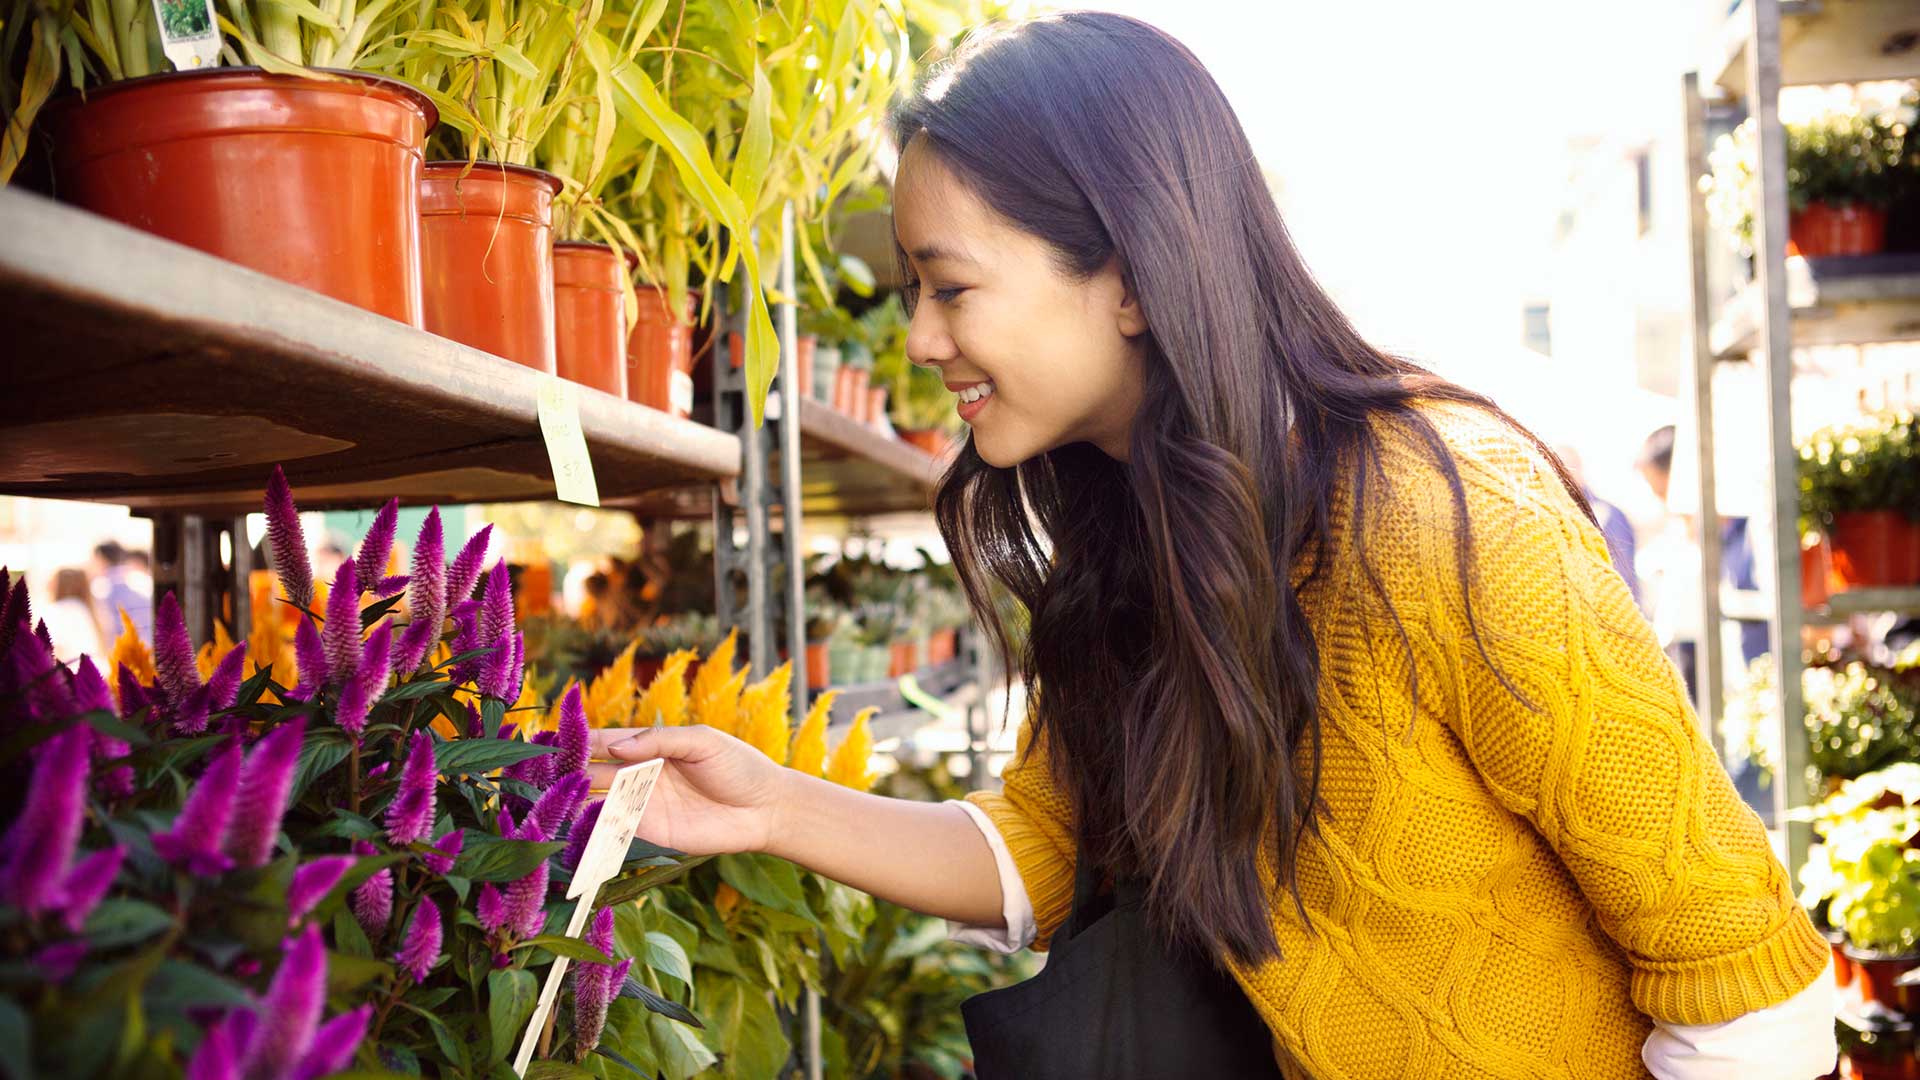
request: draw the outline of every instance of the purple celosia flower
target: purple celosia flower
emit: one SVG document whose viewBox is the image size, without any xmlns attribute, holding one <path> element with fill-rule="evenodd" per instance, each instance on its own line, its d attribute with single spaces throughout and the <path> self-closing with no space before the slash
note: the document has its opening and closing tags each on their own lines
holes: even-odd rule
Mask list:
<svg viewBox="0 0 1920 1080">
<path fill-rule="evenodd" d="M 325 946 L 318 925 L 311 925 L 293 938 L 258 1010 L 260 1025 L 248 1044 L 243 1071 L 248 1080 L 282 1080 L 306 1054 L 314 1039 L 326 995 L 327 962 Z"/>
<path fill-rule="evenodd" d="M 185 1080 L 240 1080 L 240 1059 L 244 1051 L 244 1039 L 239 1030 L 240 1025 L 228 1021 L 239 1016 L 253 1017 L 251 1009 L 229 1012 L 228 1017 L 210 1027 L 187 1067 Z"/>
<path fill-rule="evenodd" d="M 63 903 L 69 867 L 82 829 L 89 770 L 90 729 L 76 725 L 54 738 L 41 750 L 32 770 L 23 810 L 4 838 L 4 861 L 0 861 L 0 897 L 34 917 Z"/>
<path fill-rule="evenodd" d="M 104 679 L 89 657 L 83 655 L 72 680 L 72 685 L 77 711 L 85 712 L 98 711 L 114 713 L 113 699 Z M 106 770 L 100 777 L 100 788 L 108 798 L 123 798 L 132 794 L 135 781 L 132 767 L 123 765 Z M 96 730 L 92 733 L 93 757 L 96 762 L 114 761 L 126 757 L 130 748 L 126 742 Z"/>
<path fill-rule="evenodd" d="M 392 649 L 391 642 L 391 620 L 383 620 L 363 644 L 359 663 L 341 693 L 336 715 L 338 725 L 357 738 L 364 729 L 371 708 L 384 692 L 388 680 Z"/>
<path fill-rule="evenodd" d="M 360 547 L 356 560 L 357 580 L 362 590 L 372 590 L 386 575 L 386 569 L 391 553 L 396 533 L 398 506 L 397 498 L 392 498 L 378 513 Z"/>
<path fill-rule="evenodd" d="M 365 1036 L 373 1011 L 371 1005 L 364 1005 L 342 1014 L 320 1027 L 313 1038 L 312 1047 L 293 1072 L 291 1080 L 313 1080 L 345 1069 Z"/>
<path fill-rule="evenodd" d="M 497 814 L 495 826 L 499 835 L 508 839 L 518 839 L 514 816 L 508 808 L 503 804 Z"/>
<path fill-rule="evenodd" d="M 483 644 L 479 636 L 480 602 L 467 599 L 453 606 L 449 614 L 455 624 L 455 631 L 450 647 L 453 656 L 460 657 L 479 649 Z M 463 660 L 452 667 L 449 675 L 451 683 L 460 684 L 472 680 L 485 663 L 486 655 L 475 658 Z"/>
<path fill-rule="evenodd" d="M 153 835 L 154 848 L 164 859 L 197 875 L 213 875 L 223 873 L 232 867 L 232 859 L 222 850 L 235 807 L 242 761 L 242 749 L 239 740 L 230 740 L 215 755 L 189 794 L 185 804 L 169 830 Z"/>
<path fill-rule="evenodd" d="M 557 775 L 556 762 L 558 754 L 548 754 L 537 757 L 528 758 L 504 769 L 502 775 L 544 789 L 553 783 Z M 557 746 L 558 731 L 543 731 L 534 733 L 528 741 L 535 746 Z"/>
<path fill-rule="evenodd" d="M 439 960 L 442 941 L 442 920 L 438 908 L 430 902 L 423 900 L 416 906 L 399 950 L 394 959 L 401 969 L 411 975 L 416 985 L 424 981 L 432 968 Z"/>
<path fill-rule="evenodd" d="M 214 711 L 221 711 L 233 707 L 243 683 L 244 666 L 248 645 L 243 642 L 236 645 L 223 656 L 206 684 L 208 692 L 209 708 Z"/>
<path fill-rule="evenodd" d="M 560 751 L 555 757 L 555 771 L 560 777 L 583 772 L 587 765 L 590 755 L 590 730 L 581 697 L 580 685 L 576 682 L 562 701 L 556 744 Z"/>
<path fill-rule="evenodd" d="M 453 605 L 470 598 L 481 574 L 493 527 L 490 523 L 469 539 L 457 556 L 447 576 L 446 604 Z"/>
<path fill-rule="evenodd" d="M 89 856 L 78 863 L 64 883 L 63 918 L 69 931 L 76 934 L 81 932 L 89 916 L 110 889 L 122 865 L 126 851 L 124 846 L 116 846 Z"/>
<path fill-rule="evenodd" d="M 538 936 L 544 929 L 547 919 L 544 908 L 549 880 L 549 865 L 542 861 L 531 873 L 509 884 L 506 893 L 507 924 L 516 936 L 523 939 Z"/>
<path fill-rule="evenodd" d="M 383 761 L 367 770 L 366 779 L 371 780 L 383 775 L 391 769 L 391 761 Z"/>
<path fill-rule="evenodd" d="M 183 700 L 194 690 L 201 686 L 194 649 L 175 594 L 171 590 L 162 596 L 154 615 L 154 660 L 159 686 L 176 702 Z"/>
<path fill-rule="evenodd" d="M 394 646 L 392 657 L 392 670 L 404 677 L 417 671 L 440 637 L 440 627 L 424 621 L 416 620 L 409 623 L 399 636 Z"/>
<path fill-rule="evenodd" d="M 436 874 L 443 875 L 450 873 L 463 847 L 464 839 L 464 831 L 456 827 L 436 840 L 431 853 L 423 853 L 423 862 L 430 871 Z"/>
<path fill-rule="evenodd" d="M 419 731 L 414 734 L 407 759 L 400 777 L 397 793 L 386 810 L 385 819 L 389 841 L 396 846 L 404 846 L 424 838 L 432 826 L 434 814 L 434 792 L 437 775 L 434 760 L 433 740 L 427 732 Z"/>
<path fill-rule="evenodd" d="M 119 693 L 120 705 L 119 715 L 124 720 L 134 720 L 140 711 L 151 707 L 151 701 L 145 687 L 140 684 L 137 677 L 125 663 L 121 663 L 116 674 L 116 682 Z"/>
<path fill-rule="evenodd" d="M 0 653 L 10 648 L 19 624 L 27 618 L 28 601 L 25 586 L 25 576 L 10 586 L 5 583 L 11 579 L 6 566 L 0 566 Z"/>
<path fill-rule="evenodd" d="M 208 686 L 203 685 L 195 688 L 182 699 L 173 699 L 172 704 L 173 727 L 177 734 L 195 735 L 203 733 L 208 725 L 211 708 L 211 692 Z"/>
<path fill-rule="evenodd" d="M 49 944 L 35 953 L 32 959 L 33 966 L 48 983 L 61 983 L 71 978 L 88 950 L 88 942 L 84 939 L 70 939 Z"/>
<path fill-rule="evenodd" d="M 226 837 L 225 850 L 240 868 L 258 868 L 270 860 L 288 800 L 305 729 L 305 718 L 298 718 L 277 728 L 260 739 L 248 756 L 241 773 L 234 817 Z"/>
<path fill-rule="evenodd" d="M 507 921 L 507 907 L 505 898 L 501 891 L 491 882 L 483 884 L 476 901 L 476 915 L 483 929 L 491 933 L 505 926 Z"/>
<path fill-rule="evenodd" d="M 268 483 L 265 501 L 268 543 L 273 568 L 289 600 L 303 608 L 311 608 L 314 591 L 313 573 L 303 531 L 289 485 L 280 466 L 276 465 Z"/>
<path fill-rule="evenodd" d="M 42 721 L 63 720 L 77 711 L 70 674 L 56 662 L 52 649 L 35 634 L 16 635 L 9 663 L 13 686 L 26 689 L 27 715 Z"/>
<path fill-rule="evenodd" d="M 319 858 L 300 866 L 293 874 L 287 893 L 290 925 L 295 924 L 316 906 L 334 887 L 357 860 L 354 856 L 338 855 Z"/>
<path fill-rule="evenodd" d="M 295 661 L 298 683 L 289 693 L 290 698 L 305 701 L 313 700 L 330 681 L 328 666 L 320 632 L 312 619 L 302 617 L 294 637 Z"/>
<path fill-rule="evenodd" d="M 517 701 L 523 688 L 525 672 L 525 638 L 523 633 L 516 632 L 513 636 L 513 650 L 508 669 L 507 678 L 503 686 L 504 692 L 499 696 L 508 701 Z"/>
<path fill-rule="evenodd" d="M 50 654 L 55 650 L 50 631 L 43 618 L 35 625 L 34 635 Z"/>
<path fill-rule="evenodd" d="M 104 711 L 113 714 L 114 708 L 111 692 L 91 657 L 83 655 L 73 675 L 72 688 L 77 712 Z"/>
<path fill-rule="evenodd" d="M 567 847 L 562 851 L 562 865 L 571 870 L 576 868 L 584 853 L 586 845 L 604 806 L 604 800 L 595 800 L 587 805 L 580 813 L 572 825 L 568 835 Z"/>
<path fill-rule="evenodd" d="M 467 713 L 466 738 L 480 738 L 484 736 L 484 722 L 480 713 L 471 702 L 463 703 Z"/>
<path fill-rule="evenodd" d="M 482 693 L 496 697 L 504 697 L 509 684 L 515 680 L 511 671 L 513 644 L 513 608 L 510 577 L 504 560 L 500 560 L 490 570 L 483 591 L 478 633 L 481 644 L 494 650 L 481 662 L 478 688 Z"/>
<path fill-rule="evenodd" d="M 373 589 L 376 596 L 382 599 L 386 599 L 398 595 L 407 589 L 411 578 L 407 575 L 392 575 L 380 579 Z"/>
<path fill-rule="evenodd" d="M 358 591 L 355 564 L 349 560 L 343 562 L 336 573 L 328 599 L 325 625 L 321 628 L 321 643 L 328 670 L 328 684 L 336 686 L 347 684 L 357 669 L 363 645 L 359 612 Z"/>
<path fill-rule="evenodd" d="M 573 772 L 563 776 L 544 792 L 534 805 L 521 829 L 523 838 L 545 840 L 557 835 L 563 825 L 572 820 L 588 794 L 589 782 L 585 772 Z"/>
<path fill-rule="evenodd" d="M 352 891 L 349 898 L 349 906 L 368 938 L 376 940 L 384 934 L 390 921 L 393 907 L 393 875 L 389 866 L 381 869 Z M 374 855 L 377 851 L 372 844 L 357 840 L 353 845 L 354 854 L 363 856 Z"/>
<path fill-rule="evenodd" d="M 447 568 L 445 562 L 443 528 L 437 507 L 431 510 L 417 537 L 408 582 L 408 606 L 410 621 L 396 648 L 394 666 L 402 675 L 416 671 L 441 635 L 446 611 Z"/>
<path fill-rule="evenodd" d="M 608 1006 L 615 992 L 616 976 L 623 984 L 626 972 L 626 964 L 603 964 L 583 961 L 574 968 L 576 1059 L 583 1060 L 598 1043 L 604 1028 Z M 613 948 L 613 912 L 611 908 L 602 908 L 594 916 L 585 939 L 588 944 L 610 955 Z"/>
</svg>

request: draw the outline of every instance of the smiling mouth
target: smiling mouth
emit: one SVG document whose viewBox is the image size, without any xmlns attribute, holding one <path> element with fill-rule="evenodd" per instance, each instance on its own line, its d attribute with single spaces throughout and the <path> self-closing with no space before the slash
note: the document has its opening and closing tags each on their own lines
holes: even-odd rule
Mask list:
<svg viewBox="0 0 1920 1080">
<path fill-rule="evenodd" d="M 995 390 L 994 384 L 990 381 L 971 384 L 956 391 L 958 402 L 957 411 L 962 420 L 970 422 L 985 408 L 988 402 L 992 400 Z"/>
</svg>

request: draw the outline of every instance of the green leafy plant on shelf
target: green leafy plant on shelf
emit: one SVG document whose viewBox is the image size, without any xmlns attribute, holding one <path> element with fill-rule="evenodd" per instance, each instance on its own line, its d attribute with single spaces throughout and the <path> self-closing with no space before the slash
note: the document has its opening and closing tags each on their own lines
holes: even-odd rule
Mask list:
<svg viewBox="0 0 1920 1080">
<path fill-rule="evenodd" d="M 909 320 L 900 297 L 895 294 L 862 315 L 859 320 L 864 341 L 874 357 L 874 384 L 887 387 L 890 413 L 894 425 L 901 430 L 928 429 L 954 434 L 964 427 L 957 414 L 953 394 L 946 389 L 942 375 L 937 370 L 912 363 L 905 352 Z"/>
<path fill-rule="evenodd" d="M 1830 783 L 1857 777 L 1895 763 L 1920 761 L 1920 689 L 1913 674 L 1852 661 L 1833 665 L 1811 665 L 1802 670 L 1803 723 L 1808 749 L 1809 789 L 1823 791 Z M 1729 697 L 1723 725 L 1729 748 L 1771 773 L 1776 772 L 1781 758 L 1772 720 L 1778 702 L 1776 668 L 1771 657 L 1762 656 L 1751 664 L 1745 686 Z"/>
<path fill-rule="evenodd" d="M 1920 520 L 1920 418 L 1906 411 L 1889 411 L 1820 430 L 1803 441 L 1798 450 L 1797 470 L 1802 532 L 1810 532 L 1828 526 L 1836 513 L 1889 510 Z"/>
<path fill-rule="evenodd" d="M 1920 851 L 1911 846 L 1920 832 L 1920 764 L 1904 763 L 1849 781 L 1815 808 L 1814 826 L 1822 841 L 1813 846 L 1799 875 L 1802 905 L 1814 910 L 1824 904 L 1827 924 L 1841 930 L 1854 947 L 1886 955 L 1908 955 L 1920 950 Z"/>
</svg>

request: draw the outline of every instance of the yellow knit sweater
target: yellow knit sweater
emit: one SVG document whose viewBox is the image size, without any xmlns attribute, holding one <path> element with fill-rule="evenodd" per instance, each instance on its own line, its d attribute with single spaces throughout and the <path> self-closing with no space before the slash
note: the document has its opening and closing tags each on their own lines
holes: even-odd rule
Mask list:
<svg viewBox="0 0 1920 1080">
<path fill-rule="evenodd" d="M 1303 597 L 1321 651 L 1323 752 L 1321 836 L 1304 847 L 1297 877 L 1312 934 L 1275 884 L 1270 855 L 1262 863 L 1282 959 L 1232 971 L 1273 1032 L 1276 1057 L 1289 1076 L 1321 1080 L 1646 1077 L 1639 1051 L 1654 1022 L 1715 1023 L 1786 1000 L 1820 975 L 1829 949 L 1797 904 L 1758 820 L 1742 803 L 1702 735 L 1680 680 L 1610 563 L 1605 543 L 1523 437 L 1478 410 L 1440 404 L 1424 408 L 1457 458 L 1473 527 L 1472 607 L 1488 654 L 1537 709 L 1530 710 L 1506 691 L 1472 646 L 1456 568 L 1453 507 L 1445 479 L 1404 430 L 1382 426 L 1388 490 L 1366 546 L 1410 638 L 1420 691 L 1416 709 L 1406 649 L 1356 563 L 1350 537 L 1336 536 L 1329 578 Z M 971 794 L 1006 839 L 1034 906 L 1041 950 L 1070 909 L 1075 855 L 1070 808 L 1026 728 L 1001 792 Z"/>
</svg>

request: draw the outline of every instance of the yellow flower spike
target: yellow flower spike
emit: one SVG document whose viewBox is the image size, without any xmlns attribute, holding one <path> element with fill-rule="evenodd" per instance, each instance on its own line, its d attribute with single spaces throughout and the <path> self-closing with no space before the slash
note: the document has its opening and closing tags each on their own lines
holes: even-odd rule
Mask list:
<svg viewBox="0 0 1920 1080">
<path fill-rule="evenodd" d="M 108 659 L 108 670 L 104 673 L 118 705 L 118 669 L 124 664 L 142 685 L 152 685 L 157 679 L 151 652 L 141 639 L 134 625 L 123 608 L 119 612 L 124 632 L 112 644 Z"/>
<path fill-rule="evenodd" d="M 517 722 L 526 736 L 536 731 L 557 731 L 559 727 L 561 702 L 577 680 L 568 679 L 544 713 L 540 711 L 541 700 L 531 678 L 523 679 L 520 696 L 509 711 L 508 722 Z M 522 709 L 529 710 L 524 712 L 515 712 Z"/>
<path fill-rule="evenodd" d="M 837 784 L 861 791 L 868 790 L 876 778 L 870 767 L 874 744 L 869 725 L 870 718 L 879 712 L 878 707 L 870 707 L 858 713 L 847 735 L 833 751 L 827 765 L 826 778 Z"/>
<path fill-rule="evenodd" d="M 814 777 L 821 776 L 827 752 L 826 732 L 832 707 L 840 692 L 835 690 L 826 690 L 816 698 L 792 742 L 790 767 Z"/>
<path fill-rule="evenodd" d="M 227 631 L 223 623 L 216 619 L 214 623 L 214 638 L 201 647 L 196 656 L 196 664 L 202 683 L 210 679 L 220 660 L 235 647 L 235 643 Z"/>
<path fill-rule="evenodd" d="M 633 724 L 649 728 L 657 719 L 665 726 L 680 726 L 687 723 L 689 699 L 685 672 L 698 655 L 694 650 L 679 650 L 670 655 L 664 662 L 661 670 L 639 699 L 633 715 Z"/>
<path fill-rule="evenodd" d="M 690 693 L 696 718 L 700 716 L 703 705 L 722 692 L 733 676 L 733 665 L 737 644 L 737 628 L 713 651 L 694 678 Z"/>
<path fill-rule="evenodd" d="M 693 708 L 693 719 L 695 723 L 705 725 L 729 734 L 737 734 L 739 701 L 745 689 L 748 671 L 743 668 L 710 696 L 704 699 L 696 699 Z"/>
<path fill-rule="evenodd" d="M 634 659 L 638 644 L 637 640 L 632 643 L 602 672 L 592 680 L 583 692 L 583 704 L 591 727 L 632 727 L 636 701 L 633 677 Z"/>
<path fill-rule="evenodd" d="M 727 921 L 739 906 L 743 898 L 741 894 L 729 884 L 722 882 L 716 890 L 715 903 L 715 909 L 723 921 Z"/>
<path fill-rule="evenodd" d="M 790 661 L 764 679 L 744 690 L 736 711 L 736 731 L 740 738 L 754 746 L 778 765 L 786 762 L 790 740 L 791 684 L 792 669 Z"/>
</svg>

